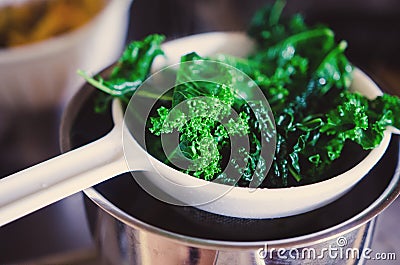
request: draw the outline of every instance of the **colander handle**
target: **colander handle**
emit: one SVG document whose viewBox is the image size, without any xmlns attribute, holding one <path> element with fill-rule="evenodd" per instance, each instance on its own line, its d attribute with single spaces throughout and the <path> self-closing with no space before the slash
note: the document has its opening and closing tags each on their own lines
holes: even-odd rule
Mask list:
<svg viewBox="0 0 400 265">
<path fill-rule="evenodd" d="M 99 183 L 112 177 L 128 171 L 124 158 L 122 148 L 120 143 L 121 137 L 120 128 L 114 128 L 109 134 L 98 140 L 82 147 L 71 151 L 4 178 L 0 180 L 0 226 L 8 223 L 68 196 Z"/>
</svg>

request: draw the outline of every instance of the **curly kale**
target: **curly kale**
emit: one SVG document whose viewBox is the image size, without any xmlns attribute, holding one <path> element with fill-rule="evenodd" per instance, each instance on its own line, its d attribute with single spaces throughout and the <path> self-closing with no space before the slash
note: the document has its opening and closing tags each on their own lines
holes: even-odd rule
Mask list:
<svg viewBox="0 0 400 265">
<path fill-rule="evenodd" d="M 161 48 L 161 43 L 165 40 L 165 36 L 157 34 L 153 34 L 146 37 L 144 40 L 131 42 L 125 49 L 123 53 L 117 62 L 112 68 L 110 75 L 105 80 L 102 76 L 91 77 L 85 72 L 79 69 L 78 73 L 82 76 L 92 85 L 103 92 L 104 92 L 98 100 L 98 103 L 96 107 L 97 112 L 104 112 L 113 97 L 119 98 L 123 103 L 127 104 L 137 89 L 149 75 L 153 61 L 159 55 L 163 55 L 164 53 Z"/>
<path fill-rule="evenodd" d="M 203 58 L 194 52 L 182 56 L 181 62 L 196 62 L 192 64 L 182 64 L 177 73 L 176 84 L 166 101 L 168 105 L 159 105 L 147 123 L 149 132 L 154 137 L 175 133 L 179 134 L 179 144 L 169 154 L 159 154 L 160 148 L 152 148 L 154 155 L 172 167 L 176 161 L 190 161 L 184 172 L 206 180 L 218 180 L 223 183 L 236 183 L 232 176 L 222 173 L 230 165 L 240 176 L 238 186 L 283 187 L 302 185 L 320 181 L 333 176 L 331 172 L 334 162 L 340 160 L 343 151 L 352 143 L 367 151 L 379 145 L 387 126 L 400 127 L 400 98 L 384 94 L 371 101 L 359 94 L 350 92 L 353 67 L 345 55 L 347 45 L 346 41 L 337 41 L 332 30 L 324 25 L 308 26 L 300 14 L 284 17 L 285 1 L 277 0 L 275 4 L 267 6 L 255 14 L 247 34 L 256 41 L 256 50 L 245 59 L 223 54 L 216 55 L 213 59 L 232 66 L 244 72 L 259 86 L 269 102 L 276 124 L 275 128 L 265 106 L 257 102 L 244 100 L 238 96 L 242 91 L 232 90 L 232 77 L 229 71 L 221 72 L 217 64 L 214 69 L 206 62 L 211 58 Z M 160 45 L 164 38 L 160 35 L 151 35 L 142 41 L 131 43 L 106 79 L 99 77 L 91 78 L 85 72 L 80 72 L 89 82 L 107 94 L 102 100 L 117 97 L 127 102 L 148 75 L 154 58 L 163 53 Z M 261 141 L 269 141 L 276 137 L 276 148 L 273 157 L 263 157 Z M 249 148 L 232 148 L 232 136 L 238 139 L 248 139 Z M 204 77 L 212 81 L 214 73 L 219 73 L 217 83 L 200 81 Z M 273 161 L 269 172 L 265 161 Z M 237 155 L 229 157 L 232 150 Z"/>
</svg>

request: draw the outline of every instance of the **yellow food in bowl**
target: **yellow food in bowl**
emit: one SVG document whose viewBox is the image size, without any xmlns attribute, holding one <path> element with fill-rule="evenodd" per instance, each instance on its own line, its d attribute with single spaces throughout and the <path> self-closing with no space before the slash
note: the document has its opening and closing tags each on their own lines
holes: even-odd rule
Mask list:
<svg viewBox="0 0 400 265">
<path fill-rule="evenodd" d="M 40 41 L 72 30 L 79 27 L 87 22 L 99 12 L 106 5 L 106 0 L 34 0 L 30 1 L 23 1 L 19 4 L 10 4 L 0 8 L 0 48 L 11 47 Z"/>
</svg>

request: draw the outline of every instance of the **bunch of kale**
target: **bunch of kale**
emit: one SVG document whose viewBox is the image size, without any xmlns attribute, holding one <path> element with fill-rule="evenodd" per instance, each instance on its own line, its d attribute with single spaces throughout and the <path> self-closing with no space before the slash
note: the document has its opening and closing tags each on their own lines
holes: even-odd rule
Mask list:
<svg viewBox="0 0 400 265">
<path fill-rule="evenodd" d="M 239 58 L 227 55 L 219 55 L 212 59 L 228 64 L 242 71 L 254 80 L 269 101 L 277 127 L 271 126 L 267 108 L 255 102 L 246 101 L 239 96 L 240 92 L 232 90 L 231 81 L 228 72 L 224 84 L 193 81 L 178 85 L 169 93 L 170 100 L 156 110 L 156 114 L 148 121 L 148 131 L 156 137 L 176 131 L 180 134 L 179 152 L 159 154 L 161 148 L 152 148 L 153 154 L 168 163 L 182 155 L 194 162 L 184 171 L 201 179 L 212 180 L 218 178 L 221 182 L 230 183 L 234 181 L 222 171 L 229 163 L 242 175 L 236 185 L 247 186 L 253 181 L 263 187 L 287 187 L 317 182 L 331 177 L 330 170 L 333 164 L 340 156 L 345 146 L 353 142 L 365 150 L 373 149 L 380 143 L 387 125 L 400 128 L 400 98 L 385 94 L 371 101 L 357 93 L 349 92 L 353 68 L 344 54 L 347 45 L 345 41 L 337 42 L 331 29 L 321 25 L 311 27 L 306 24 L 300 14 L 287 18 L 281 16 L 285 4 L 279 0 L 255 14 L 248 35 L 256 41 L 256 50 L 246 58 Z M 102 96 L 102 102 L 108 102 L 110 98 L 117 97 L 127 103 L 137 89 L 149 75 L 154 57 L 164 54 L 160 46 L 165 37 L 155 34 L 129 45 L 106 81 L 99 76 L 94 78 L 80 72 L 89 82 L 107 94 Z M 197 81 L 197 75 L 212 73 L 205 62 L 211 58 L 204 58 L 195 53 L 182 56 L 181 62 L 197 61 L 194 69 L 180 68 L 177 74 L 177 84 L 181 75 Z M 230 153 L 231 144 L 228 138 L 233 135 L 239 137 L 249 137 L 250 150 L 237 150 L 237 157 L 227 160 L 223 158 Z M 273 157 L 261 157 L 262 139 L 270 141 L 273 133 L 276 140 L 276 150 Z M 197 114 L 197 118 L 185 119 L 185 113 L 179 112 L 169 116 L 172 109 L 184 101 L 189 112 Z M 272 167 L 268 172 L 264 162 L 273 158 Z M 235 109 L 239 114 L 235 119 L 231 118 L 231 109 Z M 209 102 L 196 101 L 196 97 L 208 97 Z M 225 119 L 226 123 L 222 126 L 220 121 Z"/>
</svg>

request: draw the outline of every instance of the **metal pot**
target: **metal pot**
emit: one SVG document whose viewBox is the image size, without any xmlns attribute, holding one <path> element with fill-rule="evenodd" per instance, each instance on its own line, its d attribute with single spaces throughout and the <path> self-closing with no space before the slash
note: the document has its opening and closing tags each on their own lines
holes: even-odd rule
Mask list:
<svg viewBox="0 0 400 265">
<path fill-rule="evenodd" d="M 303 214 L 288 217 L 272 219 L 244 219 L 220 216 L 194 208 L 169 205 L 155 199 L 142 190 L 135 182 L 129 172 L 84 191 L 86 208 L 88 221 L 102 257 L 106 264 L 278 264 L 362 264 L 366 259 L 373 258 L 374 252 L 369 247 L 371 242 L 376 216 L 392 203 L 400 193 L 399 148 L 399 137 L 394 135 L 385 155 L 363 180 L 347 194 L 338 200 L 322 208 Z M 61 130 L 62 150 L 66 151 L 95 140 L 111 130 L 112 122 L 110 113 L 100 115 L 93 112 L 95 99 L 98 92 L 86 85 L 71 101 L 65 113 Z"/>
</svg>

